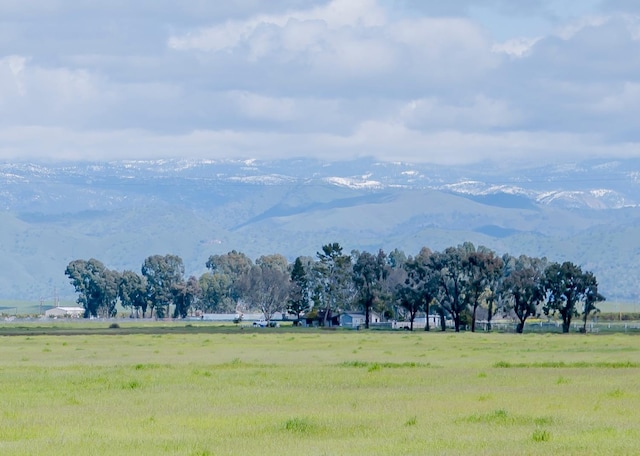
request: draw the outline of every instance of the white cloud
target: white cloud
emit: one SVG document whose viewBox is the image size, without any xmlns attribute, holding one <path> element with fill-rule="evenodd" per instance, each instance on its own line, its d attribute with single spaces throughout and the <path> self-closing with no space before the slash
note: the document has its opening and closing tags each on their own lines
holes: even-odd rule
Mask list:
<svg viewBox="0 0 640 456">
<path fill-rule="evenodd" d="M 457 105 L 435 98 L 428 98 L 413 100 L 404 106 L 401 110 L 399 118 L 403 124 L 415 129 L 430 130 L 444 129 L 449 130 L 455 129 L 472 130 L 510 127 L 518 124 L 521 120 L 521 114 L 512 109 L 506 101 L 490 98 L 484 95 L 477 95 L 472 100 L 467 100 L 462 104 Z"/>
<path fill-rule="evenodd" d="M 541 37 L 530 38 L 526 37 L 520 37 L 504 41 L 506 42 L 496 43 L 492 46 L 492 50 L 497 53 L 503 53 L 511 57 L 517 58 L 521 58 L 527 55 L 541 38 Z"/>
<path fill-rule="evenodd" d="M 296 101 L 291 98 L 275 98 L 247 92 L 232 92 L 229 95 L 233 103 L 237 105 L 241 113 L 250 118 L 264 119 L 269 120 L 282 122 L 283 121 L 290 121 L 294 119 L 296 115 Z"/>
<path fill-rule="evenodd" d="M 0 2 L 0 158 L 40 157 L 87 158 L 194 156 L 202 158 L 312 156 L 335 158 L 374 155 L 378 158 L 462 163 L 484 160 L 560 159 L 564 157 L 640 155 L 637 122 L 640 99 L 640 19 L 637 8 L 623 0 L 590 1 L 537 0 L 531 3 L 502 0 L 401 1 L 375 0 L 293 0 L 180 3 L 174 0 L 132 2 L 97 0 L 80 5 L 67 2 L 30 0 L 25 2 Z"/>
<path fill-rule="evenodd" d="M 257 15 L 245 21 L 232 20 L 220 25 L 209 27 L 181 36 L 174 36 L 169 39 L 169 47 L 181 50 L 195 49 L 206 51 L 216 51 L 231 50 L 250 40 L 260 29 L 266 26 L 273 26 L 284 29 L 289 22 L 296 22 L 310 25 L 311 31 L 316 30 L 314 22 L 320 22 L 326 25 L 328 29 L 334 30 L 344 27 L 372 27 L 384 25 L 385 19 L 384 11 L 380 8 L 375 0 L 333 0 L 326 5 L 308 10 L 293 11 L 277 15 Z M 308 45 L 314 45 L 311 41 Z"/>
</svg>

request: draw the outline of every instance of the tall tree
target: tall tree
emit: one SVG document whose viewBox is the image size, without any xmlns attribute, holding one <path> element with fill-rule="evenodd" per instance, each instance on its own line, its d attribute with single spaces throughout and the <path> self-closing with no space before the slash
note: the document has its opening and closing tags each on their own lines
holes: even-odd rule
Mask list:
<svg viewBox="0 0 640 456">
<path fill-rule="evenodd" d="M 572 317 L 579 316 L 577 306 L 585 296 L 586 288 L 585 276 L 580 267 L 570 262 L 565 262 L 561 264 L 553 262 L 549 265 L 545 271 L 543 282 L 545 291 L 547 296 L 547 301 L 543 308 L 545 315 L 552 315 L 558 312 L 562 319 L 562 329 L 563 333 L 569 332 Z"/>
<path fill-rule="evenodd" d="M 418 275 L 421 285 L 420 289 L 424 306 L 426 320 L 424 330 L 430 331 L 429 315 L 431 314 L 431 304 L 436 302 L 440 296 L 439 277 L 439 271 L 434 268 L 434 263 L 430 257 L 434 254 L 430 249 L 423 247 L 418 255 L 415 257 Z M 440 315 L 442 327 L 444 331 L 445 318 L 443 313 Z"/>
<path fill-rule="evenodd" d="M 83 260 L 77 260 L 70 262 L 65 271 L 76 291 L 79 295 L 77 302 L 85 308 L 84 318 L 95 317 L 112 317 L 116 315 L 116 305 L 118 294 L 117 290 L 119 279 L 119 273 L 106 268 L 103 263 L 93 258 L 87 261 Z"/>
<path fill-rule="evenodd" d="M 409 312 L 410 318 L 410 329 L 413 330 L 413 322 L 418 311 L 424 311 L 426 316 L 425 331 L 430 331 L 429 315 L 431 304 L 437 296 L 439 283 L 437 272 L 434 268 L 431 257 L 432 253 L 429 249 L 424 247 L 415 258 L 409 258 L 404 264 L 404 269 L 406 273 L 405 283 L 399 286 L 400 296 L 404 301 L 403 307 Z"/>
<path fill-rule="evenodd" d="M 352 269 L 351 256 L 343 254 L 343 249 L 338 242 L 335 243 L 324 245 L 321 252 L 317 252 L 318 261 L 316 264 L 316 272 L 320 287 L 316 290 L 320 293 L 321 307 L 322 305 L 321 314 L 323 318 L 323 325 L 327 325 L 333 312 L 337 310 L 340 306 L 345 307 L 349 305 L 353 295 L 352 281 L 351 274 Z"/>
<path fill-rule="evenodd" d="M 523 333 L 525 324 L 528 317 L 536 315 L 539 305 L 544 301 L 545 297 L 543 285 L 544 265 L 544 261 L 536 258 L 531 258 L 523 255 L 518 258 L 512 260 L 513 265 L 508 274 L 504 279 L 501 286 L 500 294 L 507 298 L 507 310 L 512 310 L 518 319 L 518 323 L 516 329 L 517 333 Z"/>
<path fill-rule="evenodd" d="M 301 257 L 297 257 L 292 266 L 290 275 L 291 285 L 287 307 L 288 313 L 295 315 L 296 319 L 294 324 L 298 324 L 301 318 L 301 315 L 309 311 L 310 307 L 310 283 L 307 272 Z"/>
<path fill-rule="evenodd" d="M 255 263 L 261 267 L 267 267 L 271 268 L 276 269 L 282 272 L 288 272 L 289 266 L 287 259 L 283 255 L 279 254 L 272 254 L 270 255 L 264 255 L 258 258 Z"/>
<path fill-rule="evenodd" d="M 352 268 L 353 274 L 353 280 L 356 287 L 360 302 L 365 311 L 365 328 L 369 330 L 370 320 L 370 313 L 375 301 L 383 291 L 383 284 L 388 276 L 390 268 L 387 263 L 387 255 L 380 249 L 376 255 L 366 252 L 359 252 L 355 254 L 355 261 Z"/>
<path fill-rule="evenodd" d="M 417 315 L 423 308 L 423 301 L 421 293 L 419 289 L 421 285 L 420 281 L 415 279 L 415 275 L 409 275 L 412 268 L 413 259 L 410 258 L 405 261 L 404 266 L 401 270 L 395 271 L 399 277 L 402 273 L 402 277 L 395 286 L 394 298 L 399 305 L 405 312 L 405 319 L 408 314 L 410 329 L 412 332 L 414 328 L 414 322 Z"/>
<path fill-rule="evenodd" d="M 503 262 L 492 250 L 481 246 L 477 250 L 473 248 L 473 244 L 470 244 L 463 257 L 463 266 L 466 270 L 467 278 L 467 289 L 465 295 L 472 310 L 471 331 L 475 333 L 477 310 L 481 303 L 481 297 L 489 295 L 493 297 L 500 277 L 502 272 Z"/>
<path fill-rule="evenodd" d="M 122 272 L 118 286 L 118 296 L 123 307 L 130 307 L 135 314 L 136 318 L 139 318 L 141 310 L 143 319 L 144 317 L 148 306 L 147 297 L 147 287 L 146 278 L 130 270 L 126 270 Z"/>
<path fill-rule="evenodd" d="M 174 310 L 173 318 L 184 318 L 188 316 L 190 309 L 192 309 L 201 295 L 201 291 L 198 280 L 194 276 L 190 276 L 186 282 L 182 281 L 173 285 L 172 289 L 173 297 L 173 301 L 175 305 Z"/>
<path fill-rule="evenodd" d="M 233 250 L 223 255 L 211 255 L 205 265 L 214 277 L 207 283 L 214 288 L 208 288 L 202 287 L 205 292 L 205 299 L 210 296 L 208 291 L 216 291 L 218 303 L 224 303 L 226 307 L 231 307 L 238 312 L 240 312 L 240 290 L 238 284 L 239 279 L 250 270 L 253 265 L 252 260 L 242 252 Z M 222 287 L 226 284 L 226 288 Z"/>
<path fill-rule="evenodd" d="M 239 288 L 243 299 L 247 301 L 250 305 L 259 309 L 263 314 L 265 321 L 269 322 L 276 312 L 284 310 L 288 296 L 289 288 L 289 273 L 273 267 L 263 264 L 252 266 L 239 280 Z"/>
<path fill-rule="evenodd" d="M 597 280 L 592 272 L 586 271 L 583 276 L 585 287 L 582 316 L 583 314 L 583 327 L 582 332 L 586 334 L 588 317 L 592 313 L 600 312 L 596 305 L 598 303 L 607 300 L 604 296 L 599 293 Z"/>
<path fill-rule="evenodd" d="M 407 256 L 404 251 L 403 251 L 396 248 L 390 252 L 388 256 L 388 262 L 389 266 L 393 269 L 398 269 L 402 268 L 404 264 L 407 260 Z"/>
<path fill-rule="evenodd" d="M 434 253 L 431 257 L 432 266 L 438 273 L 438 281 L 441 297 L 439 304 L 441 308 L 450 314 L 454 324 L 454 328 L 456 332 L 460 331 L 462 314 L 467 308 L 467 303 L 465 297 L 465 293 L 468 286 L 468 276 L 464 267 L 464 262 L 468 249 L 465 245 L 457 247 L 449 247 L 443 252 Z"/>
<path fill-rule="evenodd" d="M 178 256 L 174 255 L 154 255 L 146 258 L 140 272 L 146 277 L 147 283 L 147 293 L 152 309 L 156 309 L 156 317 L 161 318 L 170 315 L 170 305 L 174 303 L 174 288 L 184 283 L 184 267 L 182 259 Z"/>
<path fill-rule="evenodd" d="M 200 309 L 204 312 L 230 313 L 236 311 L 237 301 L 237 296 L 231 291 L 234 283 L 230 275 L 218 272 L 213 273 L 209 272 L 205 272 L 199 279 L 199 284 L 201 291 Z"/>
</svg>

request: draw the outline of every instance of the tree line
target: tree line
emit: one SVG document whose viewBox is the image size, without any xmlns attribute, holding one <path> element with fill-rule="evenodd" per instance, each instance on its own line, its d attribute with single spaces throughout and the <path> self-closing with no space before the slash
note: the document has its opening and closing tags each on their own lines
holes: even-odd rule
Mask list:
<svg viewBox="0 0 640 456">
<path fill-rule="evenodd" d="M 85 317 L 113 317 L 119 303 L 135 317 L 182 318 L 198 313 L 241 313 L 257 309 L 269 322 L 276 312 L 287 312 L 296 323 L 304 317 L 317 319 L 320 325 L 330 325 L 333 316 L 345 311 L 363 311 L 367 329 L 374 310 L 388 319 L 408 321 L 412 331 L 417 314 L 439 314 L 442 331 L 446 329 L 445 320 L 451 321 L 456 332 L 466 325 L 475 332 L 477 320 L 482 319 L 490 331 L 492 319 L 497 315 L 514 318 L 517 322 L 516 332 L 522 333 L 529 316 L 560 316 L 563 332 L 568 332 L 573 318 L 582 316 L 585 332 L 588 317 L 598 311 L 597 304 L 606 299 L 599 292 L 595 275 L 570 262 L 559 263 L 524 255 L 517 257 L 506 254 L 500 256 L 490 249 L 467 243 L 438 252 L 424 247 L 413 257 L 396 248 L 388 254 L 381 250 L 374 253 L 355 250 L 346 254 L 339 243 L 324 244 L 315 257 L 299 256 L 291 263 L 281 254 L 264 255 L 253 261 L 243 253 L 233 250 L 225 254 L 210 256 L 206 264 L 207 271 L 198 278 L 194 276 L 186 278 L 183 260 L 177 255 L 153 255 L 144 260 L 140 272 L 110 270 L 97 259 L 71 261 L 65 271 L 78 296 L 77 302 L 85 309 Z M 424 330 L 431 330 L 428 317 Z"/>
</svg>

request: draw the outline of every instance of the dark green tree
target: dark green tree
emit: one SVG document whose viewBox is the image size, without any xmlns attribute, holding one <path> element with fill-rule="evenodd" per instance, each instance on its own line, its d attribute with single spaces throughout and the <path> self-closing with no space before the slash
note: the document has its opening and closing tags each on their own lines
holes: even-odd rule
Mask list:
<svg viewBox="0 0 640 456">
<path fill-rule="evenodd" d="M 301 257 L 297 257 L 291 268 L 290 278 L 291 286 L 289 294 L 289 298 L 287 304 L 287 312 L 296 316 L 295 324 L 298 325 L 302 315 L 310 310 L 310 282 L 308 278 L 308 275 Z"/>
<path fill-rule="evenodd" d="M 430 256 L 432 252 L 427 248 L 423 248 L 416 257 L 410 257 L 403 262 L 401 272 L 401 281 L 396 279 L 395 292 L 394 296 L 396 301 L 404 311 L 409 318 L 410 328 L 413 332 L 415 318 L 419 312 L 424 311 L 426 314 L 426 324 L 424 329 L 428 331 L 430 330 L 428 317 L 430 305 L 433 299 L 434 293 L 433 284 L 438 285 L 433 281 L 434 275 L 430 266 Z M 397 272 L 393 269 L 392 274 Z"/>
<path fill-rule="evenodd" d="M 77 301 L 85 310 L 84 318 L 95 317 L 112 317 L 116 315 L 116 304 L 118 296 L 118 290 L 119 274 L 106 268 L 102 262 L 92 258 L 88 261 L 82 260 L 71 261 L 64 272 L 69 278 L 75 290 L 79 295 Z"/>
<path fill-rule="evenodd" d="M 387 255 L 380 249 L 376 255 L 366 252 L 361 252 L 355 253 L 355 261 L 352 268 L 353 274 L 353 281 L 356 287 L 359 302 L 365 312 L 365 328 L 369 330 L 371 310 L 375 302 L 383 292 L 383 285 L 388 276 L 390 268 L 387 262 Z"/>
<path fill-rule="evenodd" d="M 513 267 L 503 281 L 501 285 L 500 294 L 506 298 L 506 306 L 504 310 L 513 311 L 518 319 L 518 323 L 516 329 L 517 333 L 523 333 L 524 328 L 527 318 L 537 314 L 539 305 L 545 300 L 545 294 L 543 286 L 544 268 L 544 262 L 540 259 L 523 256 L 513 260 Z"/>
<path fill-rule="evenodd" d="M 596 278 L 592 272 L 586 271 L 584 275 L 585 290 L 584 295 L 582 316 L 583 314 L 583 325 L 582 332 L 587 333 L 587 322 L 590 314 L 599 312 L 599 310 L 596 306 L 597 303 L 605 301 L 605 297 L 598 292 L 598 284 Z"/>
<path fill-rule="evenodd" d="M 204 298 L 212 305 L 212 298 L 215 299 L 216 307 L 241 312 L 240 299 L 241 292 L 238 285 L 239 279 L 250 270 L 253 265 L 252 260 L 242 252 L 233 250 L 223 255 L 211 255 L 205 265 L 214 277 L 206 279 L 207 283 L 203 284 L 201 279 L 201 284 L 204 294 Z"/>
<path fill-rule="evenodd" d="M 464 261 L 467 255 L 468 249 L 466 245 L 446 248 L 444 252 L 436 252 L 431 256 L 432 268 L 438 272 L 437 282 L 438 280 L 440 298 L 439 299 L 439 306 L 450 315 L 454 323 L 455 332 L 460 332 L 462 314 L 467 308 L 467 302 L 465 298 L 469 283 L 467 271 L 464 266 Z"/>
<path fill-rule="evenodd" d="M 502 274 L 503 263 L 502 259 L 489 249 L 481 246 L 477 250 L 473 248 L 473 244 L 468 243 L 463 258 L 463 267 L 466 271 L 467 279 L 467 289 L 465 292 L 465 297 L 472 311 L 471 326 L 471 331 L 475 333 L 478 306 L 480 306 L 482 296 L 488 296 L 493 297 Z"/>
<path fill-rule="evenodd" d="M 155 255 L 147 258 L 144 262 L 141 270 L 142 274 L 147 279 L 147 294 L 152 310 L 155 309 L 157 318 L 163 318 L 170 315 L 170 305 L 174 304 L 174 288 L 184 283 L 184 267 L 182 259 L 178 256 L 174 255 Z"/>
<path fill-rule="evenodd" d="M 147 298 L 147 287 L 146 278 L 130 270 L 126 270 L 122 272 L 118 286 L 118 296 L 123 307 L 132 309 L 134 315 L 138 318 L 140 317 L 140 312 L 142 312 L 142 316 L 144 319 L 148 305 Z"/>
<path fill-rule="evenodd" d="M 543 308 L 545 315 L 552 315 L 558 312 L 562 319 L 562 330 L 564 334 L 569 332 L 572 318 L 579 315 L 578 310 L 578 305 L 585 297 L 587 290 L 587 278 L 580 267 L 570 262 L 565 262 L 561 264 L 553 262 L 549 265 L 545 271 L 543 280 L 543 284 L 547 300 Z"/>
<path fill-rule="evenodd" d="M 395 300 L 408 316 L 410 324 L 410 330 L 413 331 L 414 327 L 414 323 L 416 316 L 423 308 L 423 301 L 421 293 L 419 289 L 421 283 L 409 277 L 409 273 L 404 270 L 404 280 L 396 285 L 394 296 Z M 410 257 L 404 265 L 410 264 L 413 261 Z"/>
<path fill-rule="evenodd" d="M 405 252 L 396 248 L 388 254 L 388 262 L 389 266 L 393 269 L 398 269 L 402 268 L 407 259 Z"/>
<path fill-rule="evenodd" d="M 201 295 L 201 289 L 198 281 L 195 276 L 190 276 L 186 282 L 182 281 L 173 285 L 172 290 L 173 294 L 174 310 L 173 318 L 186 318 L 191 310 L 194 308 Z"/>
<path fill-rule="evenodd" d="M 353 298 L 352 265 L 350 256 L 343 254 L 343 249 L 338 242 L 322 246 L 322 251 L 317 253 L 318 260 L 315 270 L 319 286 L 315 290 L 321 303 L 321 309 L 317 309 L 322 317 L 322 324 L 326 326 L 333 312 L 341 308 L 349 307 Z"/>
<path fill-rule="evenodd" d="M 217 272 L 213 273 L 205 272 L 199 279 L 199 284 L 201 291 L 201 299 L 199 302 L 199 307 L 202 312 L 223 313 L 230 313 L 236 311 L 237 301 L 237 296 L 232 292 L 233 280 L 229 274 Z"/>
</svg>

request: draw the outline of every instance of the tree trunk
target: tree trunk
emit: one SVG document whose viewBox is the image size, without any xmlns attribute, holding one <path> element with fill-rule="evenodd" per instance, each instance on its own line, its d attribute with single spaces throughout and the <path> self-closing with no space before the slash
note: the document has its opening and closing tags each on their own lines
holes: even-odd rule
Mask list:
<svg viewBox="0 0 640 456">
<path fill-rule="evenodd" d="M 446 331 L 446 323 L 444 311 L 441 309 L 439 309 L 441 331 L 444 332 Z"/>
<path fill-rule="evenodd" d="M 367 298 L 367 300 L 365 302 L 365 328 L 368 329 L 369 329 L 370 312 L 371 303 L 369 298 Z"/>
<path fill-rule="evenodd" d="M 460 332 L 460 316 L 459 314 L 455 314 L 454 317 L 454 324 L 455 332 Z"/>
<path fill-rule="evenodd" d="M 426 322 L 424 330 L 426 331 L 430 331 L 429 312 L 429 303 L 427 303 L 425 307 Z"/>
<path fill-rule="evenodd" d="M 523 333 L 524 325 L 525 324 L 524 320 L 521 320 L 517 325 L 516 331 L 518 334 L 522 334 Z"/>
<path fill-rule="evenodd" d="M 471 332 L 475 332 L 476 324 L 476 319 L 477 305 L 474 305 L 473 307 L 472 320 L 471 328 Z"/>
<path fill-rule="evenodd" d="M 570 316 L 563 316 L 563 320 L 562 331 L 564 333 L 569 333 L 570 328 L 571 318 Z"/>
</svg>

